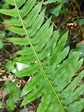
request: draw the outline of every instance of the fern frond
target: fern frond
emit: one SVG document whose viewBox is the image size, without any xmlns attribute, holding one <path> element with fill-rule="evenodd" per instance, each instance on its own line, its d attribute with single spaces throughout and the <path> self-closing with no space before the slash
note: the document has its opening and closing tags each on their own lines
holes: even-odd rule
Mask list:
<svg viewBox="0 0 84 112">
<path fill-rule="evenodd" d="M 77 53 L 73 53 L 69 58 L 65 59 L 68 54 L 69 50 L 69 47 L 64 47 L 65 44 L 68 37 L 68 32 L 62 35 L 61 39 L 60 37 L 59 30 L 57 30 L 53 35 L 53 25 L 50 24 L 51 20 L 51 18 L 50 18 L 46 21 L 44 21 L 45 11 L 45 9 L 42 10 L 42 2 L 36 3 L 36 0 L 22 0 L 24 1 L 18 0 L 6 0 L 9 4 L 14 6 L 13 10 L 7 9 L 0 9 L 0 13 L 11 16 L 13 18 L 4 22 L 5 25 L 7 23 L 11 26 L 7 28 L 7 29 L 23 37 L 21 39 L 20 37 L 14 38 L 8 38 L 7 40 L 14 43 L 15 44 L 22 45 L 26 46 L 26 48 L 18 51 L 14 54 L 18 56 L 14 60 L 14 62 L 20 62 L 26 64 L 28 64 L 28 67 L 23 69 L 15 74 L 17 77 L 32 76 L 32 78 L 26 85 L 23 89 L 21 96 L 24 96 L 24 99 L 21 105 L 22 106 L 23 106 L 29 103 L 39 97 L 42 96 L 41 102 L 38 107 L 37 112 L 66 112 L 64 111 L 71 112 L 80 112 L 84 107 L 83 108 L 84 103 L 84 99 L 79 97 L 81 96 L 84 91 L 83 86 L 84 88 L 84 84 L 79 87 L 77 87 L 83 77 L 84 73 L 84 71 L 81 72 L 77 77 L 72 80 L 73 75 L 78 71 L 82 64 L 82 60 L 79 60 L 79 54 Z M 80 100 L 77 99 L 80 98 Z"/>
</svg>

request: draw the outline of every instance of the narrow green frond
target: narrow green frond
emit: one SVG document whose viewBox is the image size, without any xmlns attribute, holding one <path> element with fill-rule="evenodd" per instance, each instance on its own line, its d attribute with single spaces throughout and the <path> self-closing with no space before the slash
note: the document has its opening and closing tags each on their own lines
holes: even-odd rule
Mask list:
<svg viewBox="0 0 84 112">
<path fill-rule="evenodd" d="M 67 112 L 73 112 L 71 111 L 76 112 L 81 112 L 82 109 L 84 109 L 84 99 L 80 99 L 70 104 L 66 109 Z"/>
<path fill-rule="evenodd" d="M 25 48 L 14 53 L 17 55 L 32 55 L 33 53 L 31 47 L 26 47 L 28 48 Z M 26 39 L 26 38 L 25 37 L 25 39 Z"/>
<path fill-rule="evenodd" d="M 13 25 L 16 26 L 22 26 L 21 22 L 19 21 L 21 20 L 14 18 L 16 19 L 11 18 L 13 19 L 6 20 L 2 23 L 5 24 L 7 24 L 11 26 Z"/>
<path fill-rule="evenodd" d="M 18 15 L 16 9 L 16 8 L 12 9 L 11 10 L 9 9 L 0 9 L 0 13 L 13 17 L 18 17 Z"/>
<path fill-rule="evenodd" d="M 17 3 L 17 7 L 19 8 L 27 1 L 25 0 L 21 0 L 23 1 L 17 0 L 16 3 Z M 7 4 L 8 2 L 9 4 L 14 6 L 14 1 L 12 0 L 6 0 Z"/>
<path fill-rule="evenodd" d="M 31 10 L 35 4 L 36 0 L 27 0 L 26 4 L 21 9 L 19 13 L 20 13 L 21 18 L 24 18 Z M 34 12 L 34 9 L 32 10 L 31 15 L 33 17 L 33 15 L 35 12 Z M 14 5 L 16 4 L 17 5 L 16 1 L 14 2 Z M 35 7 L 35 10 L 37 10 L 37 7 Z M 18 6 L 17 7 L 18 8 Z M 21 2 L 21 1 L 20 1 Z M 39 7 L 38 8 L 39 8 Z M 38 9 L 39 10 L 39 9 Z M 18 11 L 19 11 L 19 10 Z"/>
<path fill-rule="evenodd" d="M 55 61 L 52 66 L 53 66 L 53 69 L 55 69 L 57 65 L 61 63 L 63 60 L 64 59 L 65 59 L 68 54 L 69 50 L 69 47 L 66 47 L 64 50 L 59 53 L 60 54 L 55 57 Z M 60 57 L 61 57 L 61 58 L 60 59 Z"/>
<path fill-rule="evenodd" d="M 59 28 L 52 36 L 50 40 L 49 42 L 48 40 L 49 48 L 50 52 L 52 52 L 57 43 L 60 33 L 59 35 Z"/>
<path fill-rule="evenodd" d="M 16 62 L 18 62 L 26 64 L 34 63 L 36 60 L 36 58 L 33 54 L 29 56 L 20 56 L 20 57 L 15 59 Z"/>
<path fill-rule="evenodd" d="M 35 64 L 31 66 L 30 64 L 28 67 L 23 69 L 19 71 L 15 74 L 16 76 L 21 78 L 21 77 L 34 75 L 39 69 L 38 66 L 38 64 Z"/>
<path fill-rule="evenodd" d="M 5 1 L 11 5 L 14 5 L 14 1 L 12 0 L 7 0 Z"/>
<path fill-rule="evenodd" d="M 37 112 L 46 112 L 44 111 L 48 112 L 50 111 L 46 111 L 47 107 L 49 107 L 51 97 L 53 97 L 49 94 L 48 96 L 47 94 L 43 96 L 41 100 L 41 104 L 40 104 L 38 109 Z M 45 102 L 46 100 L 46 104 Z M 43 107 L 44 107 L 44 108 L 43 109 Z"/>
<path fill-rule="evenodd" d="M 31 25 L 30 28 L 29 27 L 27 31 L 30 37 L 34 36 L 41 26 L 44 20 L 44 11 L 45 13 L 44 9 L 40 15 L 39 13 L 37 20 L 36 18 L 35 22 L 32 23 L 32 27 Z M 28 25 L 26 24 L 27 27 L 26 28 L 30 25 Z M 32 19 L 31 18 L 31 20 L 32 20 Z M 30 21 L 30 23 L 31 23 L 31 22 Z"/>
<path fill-rule="evenodd" d="M 76 64 L 76 66 L 74 66 L 74 67 L 72 66 L 70 69 L 67 69 L 69 72 L 65 73 L 66 74 L 60 77 L 62 80 L 59 80 L 59 82 L 60 84 L 58 86 L 56 89 L 58 89 L 58 91 L 60 90 L 60 91 L 65 88 L 63 86 L 67 86 L 68 83 L 69 83 L 70 80 L 70 81 L 73 75 L 74 74 L 78 71 L 82 64 L 81 62 L 78 63 L 76 62 L 75 64 Z M 63 84 L 63 86 L 60 87 L 60 85 L 62 85 Z M 72 69 L 72 67 L 74 68 Z M 58 78 L 59 79 L 59 78 Z M 60 83 L 61 82 L 61 83 Z M 59 87 L 60 87 L 60 88 Z"/>
<path fill-rule="evenodd" d="M 14 37 L 10 38 L 6 38 L 7 41 L 8 39 L 8 41 L 18 45 L 28 45 L 28 41 L 27 38 L 21 38 Z"/>
<path fill-rule="evenodd" d="M 78 84 L 79 84 L 82 79 L 84 75 L 84 71 L 82 71 L 71 83 L 66 87 L 68 88 L 66 88 L 61 92 L 61 96 L 62 98 L 66 98 L 70 96 L 70 95 L 74 90 Z M 66 93 L 67 93 L 67 94 L 66 95 Z"/>
<path fill-rule="evenodd" d="M 35 25 L 34 24 L 37 24 L 39 20 L 39 19 L 42 21 L 43 19 L 41 20 L 41 18 L 44 18 L 44 11 L 41 12 L 41 14 L 39 15 L 40 17 L 38 17 L 38 15 L 41 9 L 41 5 L 39 4 L 36 5 L 36 7 L 32 10 L 32 12 L 29 13 L 28 16 L 24 19 L 24 24 L 26 28 L 30 27 L 30 29 L 32 29 L 31 27 L 34 27 Z M 36 18 L 39 18 L 39 19 Z M 36 21 L 37 20 L 37 21 Z M 32 25 L 32 26 L 31 26 Z"/>
<path fill-rule="evenodd" d="M 79 98 L 80 98 L 80 94 L 81 96 L 84 92 L 83 88 L 84 90 L 84 84 L 82 84 L 82 85 L 73 91 L 73 93 L 71 93 L 69 97 L 65 100 L 64 101 L 65 106 L 67 104 L 68 105 L 73 102 Z"/>
<path fill-rule="evenodd" d="M 28 103 L 29 103 L 37 98 L 39 98 L 42 94 L 42 92 L 43 88 L 42 90 L 43 83 L 40 84 L 40 85 L 35 88 L 31 91 L 31 94 L 28 94 L 24 99 L 21 105 L 22 106 Z"/>
<path fill-rule="evenodd" d="M 46 29 L 47 31 L 50 24 L 51 18 L 46 21 L 46 22 L 38 31 L 33 37 L 33 39 L 31 40 L 33 44 L 34 45 L 38 44 L 41 39 L 42 39 L 42 35 L 43 35 L 47 34 L 45 32 Z"/>
<path fill-rule="evenodd" d="M 37 86 L 38 86 L 38 84 L 42 82 L 43 78 L 40 74 L 37 74 L 36 76 L 32 78 L 30 82 L 29 81 L 23 89 L 21 96 L 23 96 L 30 92 L 31 91 Z"/>
<path fill-rule="evenodd" d="M 35 47 L 35 49 L 37 52 L 41 51 L 41 50 L 47 43 L 52 34 L 53 28 L 53 26 L 49 27 L 51 28 L 45 30 L 44 34 L 43 34 L 40 36 L 41 40 Z M 45 37 L 48 36 L 48 38 Z M 46 32 L 46 33 L 45 34 L 45 32 Z"/>
<path fill-rule="evenodd" d="M 59 54 L 63 48 L 65 44 L 66 40 L 68 37 L 68 31 L 64 34 L 63 35 L 59 41 L 58 40 L 57 46 L 53 49 L 52 54 L 54 55 L 51 55 L 51 64 L 53 64 L 55 60 L 55 58 L 58 54 L 59 56 Z"/>
<path fill-rule="evenodd" d="M 25 34 L 25 32 L 23 28 L 19 28 L 14 26 L 11 26 L 5 29 L 12 31 L 10 32 L 12 32 L 22 36 L 26 35 Z"/>
</svg>

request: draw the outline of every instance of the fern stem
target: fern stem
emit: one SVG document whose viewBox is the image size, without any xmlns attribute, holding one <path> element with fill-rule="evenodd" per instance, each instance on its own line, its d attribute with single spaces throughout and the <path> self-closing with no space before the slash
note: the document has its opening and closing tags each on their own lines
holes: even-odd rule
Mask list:
<svg viewBox="0 0 84 112">
<path fill-rule="evenodd" d="M 41 70 L 46 78 L 46 79 L 50 86 L 58 101 L 62 109 L 62 112 L 65 112 L 65 110 L 61 102 L 59 97 L 58 96 L 51 83 L 48 78 L 46 73 L 43 67 L 37 54 L 32 44 L 32 42 L 31 42 L 27 32 L 24 24 L 19 12 L 16 2 L 16 0 L 14 0 L 14 3 L 19 17 L 22 24 L 24 30 L 27 37 L 26 37 L 28 40 L 35 55 L 38 62 L 40 66 Z"/>
</svg>

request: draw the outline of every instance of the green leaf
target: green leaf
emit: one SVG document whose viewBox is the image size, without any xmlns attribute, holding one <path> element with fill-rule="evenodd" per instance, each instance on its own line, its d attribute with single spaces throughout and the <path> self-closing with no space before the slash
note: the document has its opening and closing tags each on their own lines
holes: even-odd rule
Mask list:
<svg viewBox="0 0 84 112">
<path fill-rule="evenodd" d="M 0 39 L 1 39 L 5 36 L 5 32 L 3 31 L 1 32 L 0 33 Z"/>
<path fill-rule="evenodd" d="M 10 16 L 15 17 L 17 17 L 16 9 L 10 9 L 12 10 L 6 9 L 0 9 L 0 13 Z"/>
<path fill-rule="evenodd" d="M 77 45 L 76 48 L 71 50 L 69 54 L 70 55 L 74 52 L 79 52 L 80 54 L 80 59 L 83 58 L 84 60 L 84 44 L 79 44 L 81 45 Z"/>
<path fill-rule="evenodd" d="M 84 19 L 79 19 L 79 23 L 80 27 L 82 25 L 84 25 Z"/>
<path fill-rule="evenodd" d="M 14 60 L 12 63 L 12 61 L 8 61 L 5 65 L 6 68 L 9 72 L 13 70 L 15 64 Z"/>
<path fill-rule="evenodd" d="M 81 45 L 77 45 L 75 50 L 78 52 L 80 52 L 80 58 L 84 58 L 84 44 L 79 44 Z"/>
<path fill-rule="evenodd" d="M 4 89 L 6 93 L 7 91 L 10 95 L 6 103 L 8 108 L 11 108 L 9 109 L 14 110 L 15 106 L 15 104 L 18 100 L 20 97 L 21 92 L 20 87 L 19 89 L 16 85 L 16 82 L 12 82 L 14 83 L 7 81 L 5 83 L 5 88 Z"/>
<path fill-rule="evenodd" d="M 48 11 L 56 17 L 58 17 L 62 8 L 63 4 L 59 3 L 61 4 L 59 4 L 54 8 L 50 9 L 50 11 Z"/>
<path fill-rule="evenodd" d="M 2 49 L 4 45 L 4 44 L 1 39 L 5 36 L 5 32 L 3 31 L 1 32 L 0 33 L 0 49 Z"/>
<path fill-rule="evenodd" d="M 0 39 L 0 49 L 3 48 L 3 43 Z"/>
<path fill-rule="evenodd" d="M 6 40 L 10 41 L 8 42 L 13 42 L 14 44 L 21 45 L 28 45 L 28 39 L 26 38 L 17 38 L 11 37 L 13 38 L 6 38 Z"/>
</svg>

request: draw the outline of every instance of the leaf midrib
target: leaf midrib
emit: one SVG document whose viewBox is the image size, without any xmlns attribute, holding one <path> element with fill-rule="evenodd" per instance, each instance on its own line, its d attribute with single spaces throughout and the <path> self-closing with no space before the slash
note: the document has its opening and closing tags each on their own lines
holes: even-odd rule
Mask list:
<svg viewBox="0 0 84 112">
<path fill-rule="evenodd" d="M 17 5 L 15 0 L 14 1 L 15 7 L 17 11 L 19 18 L 22 24 L 24 30 L 27 37 L 26 37 L 28 40 L 35 55 L 38 62 L 40 66 L 40 68 L 46 78 L 46 79 L 50 86 L 58 101 L 62 109 L 62 112 L 65 112 L 65 110 L 61 102 L 59 97 L 58 96 L 58 95 L 54 89 L 51 83 L 48 78 L 46 73 L 43 67 L 37 54 L 32 44 L 32 42 L 31 42 L 26 29 L 22 19 L 19 12 Z"/>
</svg>

